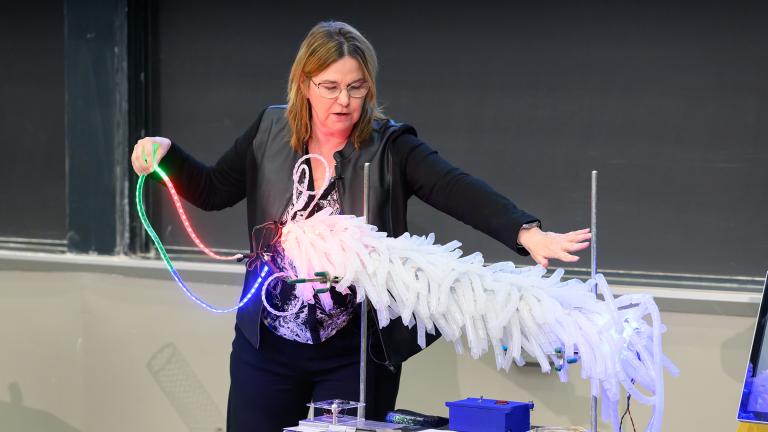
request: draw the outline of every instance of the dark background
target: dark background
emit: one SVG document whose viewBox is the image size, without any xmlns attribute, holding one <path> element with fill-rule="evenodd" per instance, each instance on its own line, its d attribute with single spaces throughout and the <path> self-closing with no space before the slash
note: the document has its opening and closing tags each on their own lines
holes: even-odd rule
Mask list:
<svg viewBox="0 0 768 432">
<path fill-rule="evenodd" d="M 321 19 L 343 19 L 359 29 L 375 46 L 380 60 L 379 95 L 388 116 L 415 126 L 422 138 L 455 164 L 484 179 L 544 222 L 545 229 L 561 232 L 589 226 L 590 170 L 599 170 L 600 269 L 676 274 L 762 276 L 768 266 L 768 170 L 768 25 L 768 6 L 761 2 L 514 2 L 504 5 L 493 2 L 449 3 L 277 2 L 229 3 L 165 1 L 153 5 L 151 128 L 146 134 L 168 136 L 201 160 L 212 164 L 267 104 L 283 104 L 288 72 L 302 38 Z M 19 65 L 0 68 L 3 114 L 0 120 L 0 144 L 14 163 L 2 169 L 0 236 L 63 237 L 63 179 L 61 61 L 59 38 L 61 11 L 54 8 L 38 12 L 24 23 L 40 29 L 38 36 L 1 40 L 2 58 L 15 58 Z M 498 243 L 414 200 L 410 204 L 410 231 L 421 234 L 436 232 L 438 241 L 462 240 L 466 252 L 481 250 L 489 261 L 510 260 L 529 264 Z M 247 249 L 245 206 L 210 214 L 190 209 L 190 217 L 206 244 L 223 249 Z M 155 190 L 153 223 L 176 253 L 191 245 L 163 191 Z M 586 251 L 576 267 L 589 267 Z"/>
<path fill-rule="evenodd" d="M 63 240 L 66 233 L 65 188 L 64 101 L 64 2 L 47 2 L 40 4 L 29 2 L 11 6 L 3 4 L 0 13 L 0 237 L 10 237 Z"/>
</svg>

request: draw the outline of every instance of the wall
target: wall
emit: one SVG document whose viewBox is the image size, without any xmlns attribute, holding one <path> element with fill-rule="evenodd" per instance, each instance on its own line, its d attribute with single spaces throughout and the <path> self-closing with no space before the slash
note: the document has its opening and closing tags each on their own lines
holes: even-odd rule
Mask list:
<svg viewBox="0 0 768 432">
<path fill-rule="evenodd" d="M 213 431 L 224 425 L 228 384 L 228 360 L 234 316 L 208 313 L 187 299 L 157 268 L 135 259 L 137 267 L 123 266 L 132 260 L 121 258 L 103 258 L 121 265 L 104 274 L 82 266 L 70 266 L 70 270 L 86 269 L 90 272 L 56 271 L 17 271 L 31 266 L 7 261 L 0 268 L 0 387 L 8 389 L 0 393 L 0 430 L 81 431 Z M 664 308 L 681 310 L 680 304 L 690 304 L 696 313 L 663 311 L 663 318 L 668 328 L 664 343 L 666 354 L 682 369 L 680 378 L 667 377 L 665 430 L 727 431 L 736 429 L 735 417 L 745 365 L 753 333 L 754 319 L 746 315 L 755 312 L 759 295 L 720 294 L 727 301 L 686 300 Z M 589 405 L 588 386 L 574 373 L 572 382 L 562 385 L 555 376 L 543 376 L 537 367 L 516 368 L 509 373 L 497 372 L 490 356 L 477 360 L 455 354 L 451 344 L 440 341 L 408 362 L 405 367 L 398 407 L 445 415 L 444 401 L 479 395 L 514 400 L 534 400 L 536 407 L 531 416 L 536 424 L 587 426 Z M 196 291 L 221 306 L 230 303 L 238 295 L 238 284 L 194 282 Z M 636 423 L 644 424 L 650 411 L 634 401 L 632 409 Z"/>
</svg>

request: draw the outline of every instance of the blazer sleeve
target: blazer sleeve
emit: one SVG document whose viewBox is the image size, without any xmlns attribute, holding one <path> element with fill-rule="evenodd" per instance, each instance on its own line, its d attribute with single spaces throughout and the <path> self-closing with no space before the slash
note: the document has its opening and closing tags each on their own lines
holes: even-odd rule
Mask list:
<svg viewBox="0 0 768 432">
<path fill-rule="evenodd" d="M 182 197 L 191 204 L 201 209 L 208 211 L 220 210 L 235 205 L 246 197 L 248 160 L 253 157 L 252 152 L 252 143 L 257 133 L 263 115 L 263 111 L 250 126 L 218 160 L 213 166 L 209 166 L 199 161 L 185 151 L 177 142 L 173 142 L 168 152 L 159 164 L 173 182 L 174 186 Z M 152 177 L 159 181 L 158 176 L 153 172 Z"/>
<path fill-rule="evenodd" d="M 539 221 L 536 217 L 519 208 L 514 202 L 496 191 L 484 181 L 469 174 L 451 164 L 414 134 L 404 133 L 394 138 L 392 151 L 394 156 L 400 161 L 400 168 L 412 193 L 431 206 L 480 231 L 501 242 L 511 249 L 522 255 L 529 255 L 528 251 L 517 243 L 518 232 L 523 224 Z"/>
</svg>

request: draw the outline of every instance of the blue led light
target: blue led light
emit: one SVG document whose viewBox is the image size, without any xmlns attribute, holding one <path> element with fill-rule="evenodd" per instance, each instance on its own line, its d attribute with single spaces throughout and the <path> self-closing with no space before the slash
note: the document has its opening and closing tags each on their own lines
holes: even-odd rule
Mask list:
<svg viewBox="0 0 768 432">
<path fill-rule="evenodd" d="M 258 277 L 247 294 L 242 299 L 237 305 L 225 309 L 218 308 L 206 302 L 194 294 L 186 285 L 174 267 L 170 271 L 172 276 L 188 297 L 207 310 L 218 313 L 225 313 L 235 311 L 249 301 L 260 285 L 269 271 L 269 268 L 265 263 L 262 267 Z M 282 274 L 276 274 L 269 277 L 264 284 L 264 289 L 277 277 L 278 277 Z"/>
</svg>

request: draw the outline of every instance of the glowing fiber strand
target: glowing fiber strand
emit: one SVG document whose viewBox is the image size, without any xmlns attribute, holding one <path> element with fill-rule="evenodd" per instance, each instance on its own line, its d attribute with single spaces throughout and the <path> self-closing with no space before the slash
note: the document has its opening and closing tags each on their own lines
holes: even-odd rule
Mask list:
<svg viewBox="0 0 768 432">
<path fill-rule="evenodd" d="M 143 187 L 147 176 L 141 175 L 137 183 L 136 196 L 136 203 L 138 214 L 143 225 L 156 247 L 173 278 L 186 294 L 194 301 L 207 310 L 218 313 L 225 313 L 237 310 L 248 302 L 269 272 L 269 267 L 265 264 L 260 268 L 258 277 L 247 294 L 234 306 L 227 308 L 218 308 L 206 302 L 192 292 L 187 286 L 175 268 L 163 245 L 148 219 L 144 208 L 143 199 Z M 181 214 L 183 215 L 178 197 L 167 176 L 159 167 L 155 167 L 155 169 L 168 186 L 173 195 Z M 263 286 L 265 290 L 273 280 L 283 275 L 283 273 L 270 274 Z M 185 221 L 189 234 L 194 235 L 190 227 L 188 221 Z M 197 239 L 196 243 L 200 246 L 203 245 Z M 193 240 L 197 238 L 197 236 L 193 236 Z"/>
<path fill-rule="evenodd" d="M 182 222 L 189 236 L 198 247 L 201 250 L 206 254 L 211 257 L 218 260 L 235 260 L 243 258 L 243 254 L 237 254 L 229 256 L 221 256 L 211 251 L 208 247 L 204 245 L 192 228 L 187 216 L 182 206 L 179 196 L 174 187 L 173 184 L 163 170 L 159 167 L 155 167 L 155 170 L 163 180 L 172 197 L 175 206 Z"/>
</svg>

